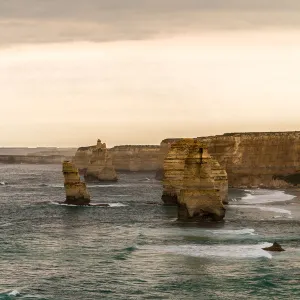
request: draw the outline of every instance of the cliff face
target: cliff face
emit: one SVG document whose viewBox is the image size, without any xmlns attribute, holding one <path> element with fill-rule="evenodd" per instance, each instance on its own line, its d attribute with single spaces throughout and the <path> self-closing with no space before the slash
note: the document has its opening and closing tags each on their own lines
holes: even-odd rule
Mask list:
<svg viewBox="0 0 300 300">
<path fill-rule="evenodd" d="M 112 158 L 114 167 L 118 170 L 127 171 L 156 171 L 159 167 L 159 163 L 158 159 L 160 154 L 160 147 L 152 145 L 129 145 L 127 146 L 117 146 L 109 150 L 112 156 Z"/>
<path fill-rule="evenodd" d="M 66 204 L 81 205 L 89 205 L 90 201 L 90 196 L 88 192 L 87 191 L 86 186 L 84 182 L 81 182 L 78 170 L 75 166 L 75 165 L 71 163 L 68 161 L 64 161 L 63 163 L 63 167 L 62 169 L 65 181 L 64 180 L 64 185 L 66 194 L 66 198 L 65 202 Z"/>
<path fill-rule="evenodd" d="M 58 155 L 43 156 L 31 155 L 0 155 L 0 163 L 9 164 L 22 164 L 20 163 L 29 164 L 60 164 L 65 160 L 71 159 L 71 157 L 69 157 Z"/>
<path fill-rule="evenodd" d="M 94 146 L 80 147 L 76 152 L 74 157 L 73 157 L 72 161 L 76 166 L 79 169 L 85 169 L 88 167 L 93 151 L 94 150 L 96 149 L 96 145 Z"/>
<path fill-rule="evenodd" d="M 105 143 L 101 143 L 101 140 L 98 140 L 96 147 L 92 148 L 92 152 L 89 161 L 85 175 L 86 180 L 93 180 L 95 179 L 101 181 L 117 181 L 118 179 L 117 174 L 112 163 L 112 159 L 110 153 L 109 153 Z"/>
<path fill-rule="evenodd" d="M 223 218 L 225 214 L 225 210 L 222 203 L 227 201 L 227 196 L 228 188 L 226 172 L 220 166 L 217 161 L 210 156 L 204 144 L 194 139 L 182 139 L 172 144 L 167 156 L 164 161 L 163 200 L 166 204 L 178 204 L 179 211 L 178 215 L 179 219 L 193 219 L 209 217 L 218 220 Z"/>
<path fill-rule="evenodd" d="M 160 146 L 148 145 L 128 145 L 126 146 L 117 146 L 107 150 L 110 156 L 111 154 L 112 164 L 117 171 L 155 171 L 161 166 L 159 160 L 160 150 Z M 87 168 L 91 159 L 93 152 L 96 148 L 96 146 L 91 146 L 89 147 L 82 147 L 78 149 L 73 160 L 73 161 L 79 169 Z"/>
<path fill-rule="evenodd" d="M 262 187 L 271 188 L 290 187 L 300 185 L 300 132 L 275 132 L 271 133 L 235 133 L 209 137 L 199 137 L 198 140 L 207 144 L 209 153 L 219 162 L 222 167 L 226 169 L 228 175 L 229 185 L 233 187 Z"/>
</svg>

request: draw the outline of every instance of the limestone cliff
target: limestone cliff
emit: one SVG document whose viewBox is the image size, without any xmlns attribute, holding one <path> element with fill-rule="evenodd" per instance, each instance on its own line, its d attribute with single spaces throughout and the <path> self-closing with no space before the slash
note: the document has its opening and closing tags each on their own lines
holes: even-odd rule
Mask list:
<svg viewBox="0 0 300 300">
<path fill-rule="evenodd" d="M 172 144 L 164 161 L 163 200 L 166 204 L 178 204 L 179 210 L 178 218 L 189 219 L 201 218 L 209 217 L 218 220 L 222 219 L 226 213 L 222 203 L 227 201 L 227 197 L 228 189 L 226 172 L 220 166 L 217 161 L 210 156 L 204 144 L 194 139 L 182 139 Z"/>
<path fill-rule="evenodd" d="M 118 170 L 127 171 L 155 171 L 159 168 L 159 163 L 158 159 L 160 154 L 160 147 L 153 145 L 126 145 L 124 146 L 117 146 L 110 149 L 110 154 L 111 152 L 114 167 Z"/>
<path fill-rule="evenodd" d="M 72 162 L 76 165 L 78 169 L 87 169 L 88 166 L 93 152 L 96 148 L 96 145 L 94 146 L 80 147 L 76 152 L 74 158 L 73 156 Z"/>
<path fill-rule="evenodd" d="M 125 145 L 123 146 L 116 146 L 112 148 L 107 149 L 110 156 L 111 154 L 112 164 L 117 171 L 155 171 L 159 168 L 160 164 L 159 160 L 160 150 L 160 146 L 152 145 Z M 82 147 L 78 149 L 74 157 L 73 161 L 79 169 L 83 169 L 87 168 L 92 156 L 93 152 L 96 148 L 96 146 L 91 146 L 87 147 Z"/>
<path fill-rule="evenodd" d="M 112 163 L 112 158 L 110 153 L 109 153 L 105 143 L 101 143 L 101 140 L 98 140 L 96 146 L 92 148 L 92 152 L 89 161 L 85 175 L 85 179 L 89 180 L 110 181 L 117 181 L 118 179 L 117 174 Z"/>
<path fill-rule="evenodd" d="M 169 139 L 165 139 L 160 143 L 160 147 L 158 159 L 158 169 L 157 167 L 155 178 L 158 180 L 163 180 L 164 174 L 164 168 L 163 170 L 164 161 L 172 144 L 182 139 L 176 138 L 167 138 Z"/>
<path fill-rule="evenodd" d="M 209 153 L 219 162 L 222 167 L 226 169 L 228 176 L 229 185 L 233 187 L 258 187 L 275 188 L 300 186 L 300 132 L 260 132 L 258 133 L 234 133 L 208 137 L 199 137 L 198 140 L 207 144 Z"/>
<path fill-rule="evenodd" d="M 75 166 L 75 165 L 68 161 L 64 161 L 63 163 L 63 167 L 62 169 L 65 181 L 64 180 L 64 185 L 66 194 L 66 198 L 65 202 L 66 204 L 81 205 L 89 205 L 90 201 L 90 196 L 88 192 L 87 191 L 85 183 L 80 180 L 80 178 L 78 170 Z"/>
</svg>

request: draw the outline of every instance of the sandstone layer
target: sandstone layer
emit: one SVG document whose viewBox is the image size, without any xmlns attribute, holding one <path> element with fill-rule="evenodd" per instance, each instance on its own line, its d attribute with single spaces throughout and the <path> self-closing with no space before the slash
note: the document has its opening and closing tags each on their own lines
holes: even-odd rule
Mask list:
<svg viewBox="0 0 300 300">
<path fill-rule="evenodd" d="M 204 144 L 194 139 L 182 139 L 172 144 L 164 161 L 163 197 L 162 198 L 165 204 L 177 204 L 179 209 L 178 215 L 179 219 L 202 219 L 208 217 L 218 221 L 223 218 L 225 214 L 225 210 L 222 203 L 227 201 L 228 187 L 226 171 L 221 168 L 217 161 L 210 156 Z"/>
<path fill-rule="evenodd" d="M 65 202 L 66 204 L 81 205 L 89 205 L 90 201 L 90 196 L 86 188 L 86 184 L 80 180 L 80 178 L 78 170 L 73 163 L 72 163 L 68 161 L 64 161 L 63 163 L 63 167 L 62 169 L 64 177 L 64 185 L 66 194 L 66 198 Z"/>
<path fill-rule="evenodd" d="M 209 153 L 219 162 L 222 167 L 226 169 L 228 176 L 229 186 L 236 187 L 250 187 L 283 188 L 300 186 L 300 132 L 270 132 L 262 133 L 236 133 L 207 137 L 199 137 L 198 140 L 207 144 Z"/>
<path fill-rule="evenodd" d="M 88 180 L 111 181 L 117 181 L 118 179 L 117 174 L 114 167 L 112 163 L 112 158 L 110 153 L 109 153 L 105 143 L 101 143 L 101 140 L 98 140 L 96 145 L 92 150 L 91 156 L 88 163 L 86 171 L 84 175 L 87 181 Z"/>
</svg>

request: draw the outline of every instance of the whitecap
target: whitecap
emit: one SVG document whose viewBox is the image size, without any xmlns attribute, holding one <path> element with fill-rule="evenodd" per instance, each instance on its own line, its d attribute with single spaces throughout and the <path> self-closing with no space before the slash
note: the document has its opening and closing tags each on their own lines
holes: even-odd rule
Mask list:
<svg viewBox="0 0 300 300">
<path fill-rule="evenodd" d="M 7 227 L 12 225 L 12 223 L 2 223 L 1 225 L 0 223 L 0 227 Z"/>
<path fill-rule="evenodd" d="M 249 204 L 261 204 L 275 202 L 282 202 L 294 199 L 297 196 L 287 194 L 283 191 L 277 190 L 257 189 L 253 190 L 245 190 L 243 191 L 247 192 L 247 195 L 241 198 L 240 203 Z"/>
<path fill-rule="evenodd" d="M 250 235 L 254 235 L 255 230 L 250 228 L 246 228 L 242 229 L 236 229 L 228 230 L 230 229 L 213 230 L 207 230 L 213 234 L 218 235 L 245 235 L 249 234 Z"/>
<path fill-rule="evenodd" d="M 289 210 L 284 209 L 276 207 L 269 206 L 265 206 L 249 205 L 230 205 L 230 207 L 243 208 L 248 209 L 246 208 L 254 209 L 258 209 L 262 211 L 276 212 L 277 213 L 286 214 L 291 215 L 291 211 Z"/>
<path fill-rule="evenodd" d="M 120 203 L 90 203 L 90 205 L 79 206 L 82 207 L 102 207 L 100 208 L 107 207 L 112 207 L 110 208 L 117 207 L 123 207 L 127 206 L 127 205 Z M 78 205 L 62 203 L 59 202 L 55 202 L 51 201 L 50 204 L 62 206 L 73 207 L 78 207 Z M 103 204 L 108 206 L 102 206 L 98 204 Z"/>
<path fill-rule="evenodd" d="M 271 259 L 273 255 L 261 248 L 272 246 L 272 243 L 261 243 L 263 244 L 251 245 L 189 245 L 167 246 L 159 246 L 151 248 L 152 250 L 164 253 L 168 253 L 182 255 L 196 257 L 201 257 L 205 258 L 212 257 L 227 258 L 238 259 L 261 258 L 265 257 Z"/>
<path fill-rule="evenodd" d="M 0 184 L 1 185 L 3 186 L 9 184 L 7 182 L 3 181 L 1 181 Z"/>
<path fill-rule="evenodd" d="M 10 296 L 14 296 L 15 297 L 20 295 L 20 292 L 16 290 L 14 290 L 9 293 L 7 294 Z"/>
<path fill-rule="evenodd" d="M 109 203 L 109 207 L 126 207 L 127 205 L 120 203 Z"/>
</svg>

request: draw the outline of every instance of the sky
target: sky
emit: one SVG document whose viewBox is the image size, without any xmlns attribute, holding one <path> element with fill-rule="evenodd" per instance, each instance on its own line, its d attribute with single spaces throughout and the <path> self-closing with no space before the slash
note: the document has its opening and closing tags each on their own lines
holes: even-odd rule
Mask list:
<svg viewBox="0 0 300 300">
<path fill-rule="evenodd" d="M 6 0 L 0 2 L 0 86 L 1 90 L 0 111 L 0 146 L 81 146 L 95 144 L 98 137 L 110 146 L 125 144 L 159 144 L 162 139 L 174 137 L 193 137 L 245 131 L 289 131 L 300 130 L 298 113 L 300 109 L 300 0 L 280 0 L 184 0 L 87 0 L 83 1 L 65 0 Z"/>
</svg>

